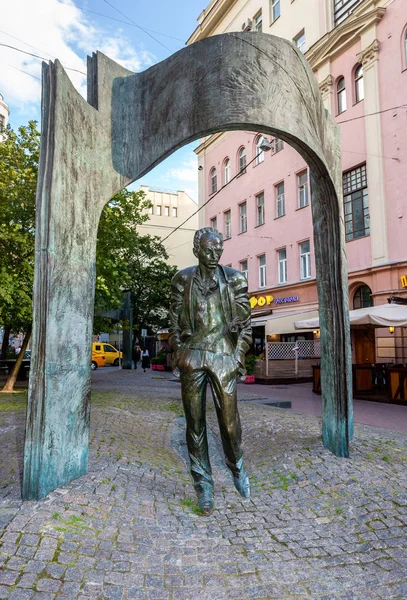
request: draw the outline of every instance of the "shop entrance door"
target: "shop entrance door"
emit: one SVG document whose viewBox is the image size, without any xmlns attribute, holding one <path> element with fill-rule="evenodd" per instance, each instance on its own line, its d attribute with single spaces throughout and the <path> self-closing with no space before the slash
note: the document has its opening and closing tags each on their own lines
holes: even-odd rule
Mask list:
<svg viewBox="0 0 407 600">
<path fill-rule="evenodd" d="M 355 356 L 356 364 L 365 364 L 369 365 L 375 363 L 375 337 L 373 331 L 361 330 L 354 330 Z"/>
</svg>

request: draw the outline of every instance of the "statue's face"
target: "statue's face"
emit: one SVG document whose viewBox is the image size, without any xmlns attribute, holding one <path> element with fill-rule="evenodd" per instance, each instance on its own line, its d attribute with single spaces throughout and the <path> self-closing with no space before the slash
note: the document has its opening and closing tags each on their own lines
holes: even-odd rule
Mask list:
<svg viewBox="0 0 407 600">
<path fill-rule="evenodd" d="M 203 235 L 200 240 L 199 251 L 198 249 L 197 256 L 200 264 L 204 266 L 209 269 L 215 269 L 218 264 L 223 251 L 223 244 L 221 240 L 216 236 L 210 235 Z"/>
</svg>

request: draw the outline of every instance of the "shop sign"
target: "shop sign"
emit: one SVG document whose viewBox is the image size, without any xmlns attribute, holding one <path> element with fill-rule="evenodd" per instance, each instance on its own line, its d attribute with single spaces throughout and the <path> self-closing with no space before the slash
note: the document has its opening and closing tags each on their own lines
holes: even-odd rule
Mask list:
<svg viewBox="0 0 407 600">
<path fill-rule="evenodd" d="M 405 275 L 400 277 L 401 283 L 401 287 L 403 288 L 407 288 L 407 275 Z"/>
<path fill-rule="evenodd" d="M 252 296 L 250 299 L 250 305 L 253 310 L 256 306 L 262 307 L 270 305 L 273 301 L 274 300 L 273 296 L 269 295 L 265 296 L 261 296 L 257 297 Z"/>
<path fill-rule="evenodd" d="M 275 300 L 275 303 L 278 304 L 290 303 L 299 301 L 299 297 L 297 296 L 290 296 L 292 297 L 279 298 Z"/>
<path fill-rule="evenodd" d="M 250 299 L 250 304 L 251 308 L 268 306 L 273 303 L 273 301 L 277 304 L 283 304 L 287 303 L 298 302 L 300 297 L 294 296 L 274 299 L 273 295 L 268 295 L 266 296 L 261 296 L 257 297 L 253 296 Z"/>
</svg>

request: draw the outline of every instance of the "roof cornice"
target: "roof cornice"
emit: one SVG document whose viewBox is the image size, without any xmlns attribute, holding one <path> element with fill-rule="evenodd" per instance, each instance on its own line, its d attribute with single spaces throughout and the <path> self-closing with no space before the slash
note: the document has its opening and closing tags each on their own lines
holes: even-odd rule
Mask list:
<svg viewBox="0 0 407 600">
<path fill-rule="evenodd" d="M 203 10 L 198 19 L 199 24 L 198 26 L 187 40 L 186 45 L 188 45 L 210 36 L 218 25 L 220 21 L 235 3 L 235 0 L 213 0 L 206 9 Z"/>
<path fill-rule="evenodd" d="M 378 0 L 368 0 L 367 4 L 364 3 L 342 23 L 319 40 L 307 51 L 305 55 L 313 70 L 317 70 L 327 60 L 331 61 L 355 43 L 359 39 L 363 32 L 381 21 L 386 11 L 386 8 L 374 8 L 366 13 L 366 9 L 376 5 Z"/>
</svg>

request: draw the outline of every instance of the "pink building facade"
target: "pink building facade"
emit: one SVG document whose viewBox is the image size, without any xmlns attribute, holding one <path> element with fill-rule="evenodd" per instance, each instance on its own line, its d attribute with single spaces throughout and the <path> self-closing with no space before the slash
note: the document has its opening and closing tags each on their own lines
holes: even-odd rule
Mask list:
<svg viewBox="0 0 407 600">
<path fill-rule="evenodd" d="M 319 0 L 320 23 L 319 38 L 311 40 L 305 54 L 319 83 L 325 106 L 340 125 L 342 138 L 343 192 L 349 279 L 350 308 L 355 308 L 386 303 L 391 296 L 407 299 L 407 2 L 403 0 L 364 0 L 351 2 L 352 10 L 338 18 L 338 0 Z M 264 338 L 270 341 L 290 341 L 318 338 L 319 331 L 299 332 L 294 330 L 293 322 L 319 314 L 315 277 L 311 207 L 312 200 L 306 163 L 294 149 L 276 139 L 272 140 L 272 151 L 259 153 L 260 134 L 247 131 L 217 134 L 203 140 L 196 151 L 200 168 L 200 204 L 210 201 L 201 212 L 201 225 L 212 225 L 223 232 L 225 238 L 223 263 L 246 272 L 251 296 L 255 345 L 261 350 Z M 356 363 L 390 362 L 407 363 L 407 330 L 397 327 L 393 334 L 383 328 L 369 334 L 356 330 L 352 332 L 353 358 Z M 222 1 L 213 1 L 190 41 L 227 29 L 228 11 L 205 30 L 205 22 Z M 289 4 L 288 0 L 279 2 L 280 17 Z M 273 33 L 273 22 L 262 31 Z M 328 13 L 337 20 L 329 24 Z"/>
</svg>

